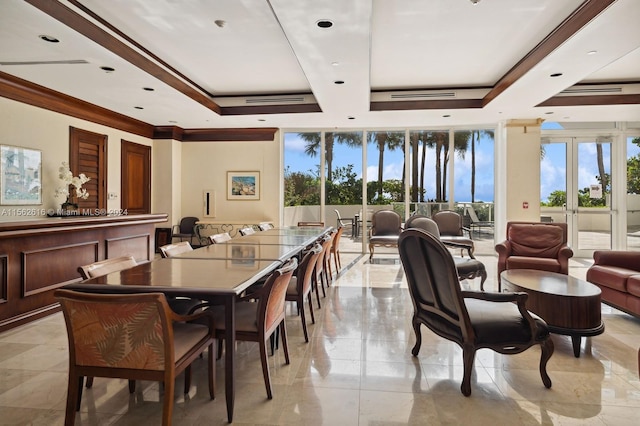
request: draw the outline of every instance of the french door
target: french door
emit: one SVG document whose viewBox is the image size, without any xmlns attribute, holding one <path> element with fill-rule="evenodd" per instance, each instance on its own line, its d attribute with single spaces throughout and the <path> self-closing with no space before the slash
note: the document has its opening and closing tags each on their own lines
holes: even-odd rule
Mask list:
<svg viewBox="0 0 640 426">
<path fill-rule="evenodd" d="M 546 138 L 542 143 L 541 178 L 541 221 L 567 222 L 568 226 L 568 240 L 576 257 L 592 257 L 593 251 L 613 248 L 612 237 L 615 233 L 616 198 L 614 197 L 616 189 L 612 185 L 612 143 L 610 139 L 596 138 Z"/>
</svg>

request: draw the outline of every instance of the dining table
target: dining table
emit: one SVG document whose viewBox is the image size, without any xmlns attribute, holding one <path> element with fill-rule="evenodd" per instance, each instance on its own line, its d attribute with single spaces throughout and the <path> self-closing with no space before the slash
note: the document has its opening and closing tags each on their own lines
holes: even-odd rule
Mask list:
<svg viewBox="0 0 640 426">
<path fill-rule="evenodd" d="M 202 247 L 175 257 L 160 259 L 138 265 L 130 269 L 114 272 L 103 276 L 65 285 L 64 288 L 78 291 L 108 294 L 122 294 L 160 292 L 170 297 L 189 297 L 205 301 L 210 304 L 224 306 L 225 318 L 225 328 L 230 331 L 225 339 L 225 391 L 228 421 L 231 423 L 233 419 L 235 396 L 235 306 L 239 296 L 249 287 L 270 274 L 290 258 L 296 255 L 306 247 L 326 233 L 327 229 L 319 228 L 307 235 L 295 235 L 298 229 L 282 230 L 267 234 L 266 230 L 250 236 L 235 238 L 227 242 Z"/>
</svg>

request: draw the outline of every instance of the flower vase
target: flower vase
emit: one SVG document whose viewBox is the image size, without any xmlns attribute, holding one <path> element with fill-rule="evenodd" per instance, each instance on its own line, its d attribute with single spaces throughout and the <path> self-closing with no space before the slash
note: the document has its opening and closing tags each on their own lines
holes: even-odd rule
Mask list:
<svg viewBox="0 0 640 426">
<path fill-rule="evenodd" d="M 78 208 L 78 202 L 71 197 L 68 197 L 66 201 L 61 205 L 61 208 L 64 214 L 77 214 Z"/>
</svg>

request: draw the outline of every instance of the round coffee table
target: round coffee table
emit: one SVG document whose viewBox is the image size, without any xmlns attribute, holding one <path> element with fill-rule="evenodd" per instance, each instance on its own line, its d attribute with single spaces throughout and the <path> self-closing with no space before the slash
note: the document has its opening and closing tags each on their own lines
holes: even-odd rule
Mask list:
<svg viewBox="0 0 640 426">
<path fill-rule="evenodd" d="M 523 292 L 529 293 L 526 305 L 527 309 L 544 319 L 549 327 L 550 332 L 571 336 L 575 358 L 580 356 L 581 336 L 594 336 L 603 333 L 604 327 L 601 317 L 601 291 L 597 286 L 582 280 L 566 275 L 545 271 L 522 269 L 514 269 L 501 272 L 501 280 L 504 291 Z"/>
</svg>

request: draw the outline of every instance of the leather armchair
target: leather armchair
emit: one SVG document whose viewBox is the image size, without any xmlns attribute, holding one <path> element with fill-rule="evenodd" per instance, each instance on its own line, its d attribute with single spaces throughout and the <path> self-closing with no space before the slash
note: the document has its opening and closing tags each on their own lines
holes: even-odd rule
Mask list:
<svg viewBox="0 0 640 426">
<path fill-rule="evenodd" d="M 567 223 L 516 222 L 507 222 L 506 240 L 496 245 L 495 248 L 498 254 L 498 279 L 500 283 L 500 272 L 509 269 L 531 269 L 568 274 L 568 259 L 573 256 L 573 251 L 567 244 Z"/>
</svg>

